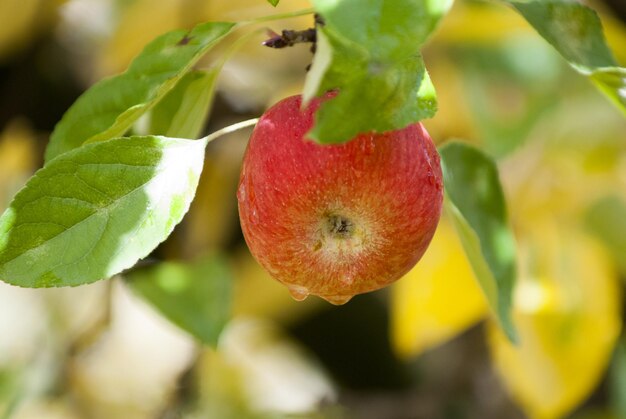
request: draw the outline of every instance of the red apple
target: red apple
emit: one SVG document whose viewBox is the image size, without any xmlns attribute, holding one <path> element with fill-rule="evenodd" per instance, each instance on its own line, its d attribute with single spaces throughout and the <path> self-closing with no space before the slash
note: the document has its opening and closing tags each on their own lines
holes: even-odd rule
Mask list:
<svg viewBox="0 0 626 419">
<path fill-rule="evenodd" d="M 362 134 L 347 143 L 339 145 L 319 145 L 304 137 L 312 127 L 314 115 L 320 104 L 320 99 L 313 100 L 305 110 L 301 110 L 301 96 L 295 96 L 280 101 L 264 114 L 254 129 L 244 157 L 238 192 L 239 212 L 243 233 L 252 254 L 275 279 L 286 285 L 295 299 L 302 300 L 310 294 L 317 295 L 334 304 L 343 304 L 355 295 L 384 287 L 400 278 L 418 262 L 431 240 L 439 220 L 442 202 L 442 176 L 439 157 L 433 142 L 421 124 L 413 124 L 403 129 L 377 134 Z M 332 100 L 330 93 L 323 100 Z"/>
</svg>

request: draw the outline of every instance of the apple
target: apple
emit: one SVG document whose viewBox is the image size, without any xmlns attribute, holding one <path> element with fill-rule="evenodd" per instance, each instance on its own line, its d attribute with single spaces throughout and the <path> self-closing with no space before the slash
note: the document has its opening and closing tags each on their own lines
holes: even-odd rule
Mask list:
<svg viewBox="0 0 626 419">
<path fill-rule="evenodd" d="M 346 304 L 354 295 L 382 288 L 399 279 L 418 262 L 432 239 L 440 217 L 443 196 L 442 175 L 439 156 L 429 135 L 422 125 L 417 123 L 395 131 L 361 134 L 347 143 L 336 145 L 320 145 L 306 138 L 306 134 L 313 127 L 315 113 L 321 101 L 332 100 L 333 92 L 315 99 L 303 110 L 301 96 L 293 96 L 279 102 L 265 112 L 254 129 L 244 156 L 237 196 L 241 227 L 251 253 L 270 275 L 285 285 L 296 300 L 303 300 L 310 294 L 319 296 L 334 304 Z"/>
</svg>

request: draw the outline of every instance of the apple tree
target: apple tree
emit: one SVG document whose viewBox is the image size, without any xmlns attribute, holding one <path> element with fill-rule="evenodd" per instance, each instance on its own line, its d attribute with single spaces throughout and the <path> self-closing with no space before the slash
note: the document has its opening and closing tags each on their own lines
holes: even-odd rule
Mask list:
<svg viewBox="0 0 626 419">
<path fill-rule="evenodd" d="M 214 141 L 229 141 L 228 134 L 257 125 L 259 118 L 243 120 L 203 136 L 223 70 L 240 49 L 274 47 L 276 56 L 307 44 L 313 52 L 308 70 L 300 73 L 302 107 L 315 103 L 318 108 L 306 127 L 298 127 L 303 150 L 364 150 L 358 140 L 370 135 L 381 141 L 438 117 L 438 83 L 447 84 L 429 75 L 428 46 L 435 33 L 446 36 L 445 20 L 453 5 L 453 0 L 313 0 L 310 8 L 282 12 L 285 1 L 271 1 L 277 12 L 249 19 L 210 21 L 165 33 L 150 41 L 123 72 L 94 83 L 67 110 L 50 135 L 42 165 L 17 193 L 0 218 L 0 281 L 27 288 L 73 287 L 121 276 L 134 291 L 155 306 L 168 319 L 204 344 L 215 346 L 231 314 L 232 276 L 230 265 L 217 255 L 190 262 L 151 259 L 150 254 L 168 238 L 190 209 L 204 171 L 212 170 L 204 149 Z M 587 372 L 581 367 L 582 382 L 564 396 L 545 390 L 521 359 L 534 350 L 533 332 L 542 326 L 555 328 L 546 333 L 545 351 L 554 358 L 575 356 L 558 345 L 565 326 L 551 323 L 553 317 L 525 318 L 516 311 L 518 295 L 524 294 L 535 305 L 547 304 L 542 287 L 522 280 L 533 275 L 529 260 L 529 241 L 533 250 L 567 260 L 566 272 L 581 284 L 564 287 L 565 292 L 603 295 L 581 311 L 616 313 L 620 305 L 610 298 L 619 292 L 612 284 L 587 279 L 606 271 L 602 252 L 589 237 L 546 219 L 537 221 L 545 236 L 519 226 L 516 220 L 527 203 L 507 197 L 501 181 L 502 158 L 523 146 L 504 126 L 482 144 L 455 138 L 433 138 L 440 158 L 444 215 L 431 247 L 442 259 L 436 263 L 427 257 L 415 267 L 431 278 L 441 274 L 442 266 L 455 266 L 456 272 L 443 275 L 452 288 L 467 289 L 468 320 L 489 317 L 488 340 L 494 342 L 494 362 L 510 372 L 504 381 L 524 409 L 535 417 L 559 417 L 574 408 L 592 390 L 619 335 L 619 325 L 608 321 L 596 337 L 592 322 L 570 323 L 586 332 L 579 344 L 586 338 L 603 342 L 597 364 Z M 599 16 L 593 9 L 575 0 L 497 0 L 490 7 L 513 11 L 535 30 L 537 39 L 543 38 L 580 77 L 585 78 L 621 113 L 626 115 L 626 68 L 620 66 L 607 45 Z M 407 231 L 426 212 L 433 220 L 422 250 L 419 240 L 404 239 L 399 229 L 384 239 L 390 245 L 363 258 L 363 270 L 382 278 L 400 264 L 399 274 L 378 287 L 357 287 L 353 295 L 385 286 L 410 270 L 432 237 L 440 209 L 434 192 L 417 212 L 402 206 L 399 211 L 410 219 L 401 226 Z M 624 265 L 624 202 L 620 196 L 604 196 L 585 208 L 586 229 L 602 241 L 618 263 Z M 306 264 L 308 276 L 325 275 L 348 277 L 355 263 L 345 264 L 345 272 L 318 268 L 294 246 L 280 253 L 285 237 L 298 231 L 263 238 L 261 246 L 253 234 L 261 234 L 247 222 L 253 213 L 240 203 L 251 196 L 239 197 L 243 228 L 255 256 L 265 252 L 289 266 Z M 412 271 L 392 289 L 399 346 L 409 356 L 419 352 L 406 322 L 419 317 L 420 286 L 411 282 Z M 255 171 L 279 166 L 290 158 L 289 149 L 273 156 L 272 142 L 293 134 L 279 124 L 254 152 L 261 163 L 245 162 Z M 365 168 L 383 180 L 371 186 L 373 176 L 364 175 L 371 194 L 400 170 L 417 177 L 412 170 L 421 160 L 387 168 L 383 159 Z M 315 186 L 316 197 L 343 178 L 342 171 L 354 172 L 358 159 L 328 166 Z M 328 212 L 329 230 L 343 247 L 346 233 L 375 240 L 368 231 L 359 236 L 353 219 Z M 277 230 L 293 209 L 276 200 L 270 219 L 277 220 Z M 293 17 L 305 18 L 309 26 L 268 31 Z M 385 215 L 399 209 L 377 197 L 368 200 L 366 212 L 381 204 Z M 390 152 L 415 156 L 419 152 L 396 142 L 386 144 Z M 358 184 L 331 190 L 333 198 L 365 189 Z M 409 187 L 393 196 L 409 195 L 418 182 L 429 182 L 426 175 L 405 182 Z M 303 299 L 314 286 L 309 282 L 306 288 L 289 287 L 292 294 Z M 325 288 L 318 293 L 330 301 L 345 303 L 350 298 L 337 297 Z M 279 176 L 287 177 L 301 168 L 304 178 L 309 168 L 295 164 Z M 263 176 L 265 193 L 280 186 Z M 554 362 L 556 386 L 566 372 Z M 455 330 L 423 344 L 424 348 L 451 336 Z M 250 44 L 261 33 L 266 35 L 265 46 Z M 405 252 L 411 252 L 411 263 L 397 262 Z M 280 267 L 269 271 L 275 277 L 281 276 Z M 281 124 L 281 117 L 271 119 L 260 120 Z M 443 302 L 437 301 L 444 311 L 453 310 Z M 331 100 L 318 101 L 331 91 Z M 456 124 L 449 116 L 442 124 Z M 272 221 L 260 220 L 261 227 Z"/>
</svg>

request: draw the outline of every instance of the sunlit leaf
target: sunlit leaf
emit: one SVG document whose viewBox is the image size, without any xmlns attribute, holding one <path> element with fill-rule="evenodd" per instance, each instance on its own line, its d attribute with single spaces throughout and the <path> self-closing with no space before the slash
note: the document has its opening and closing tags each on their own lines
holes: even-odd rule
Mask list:
<svg viewBox="0 0 626 419">
<path fill-rule="evenodd" d="M 486 296 L 490 306 L 507 335 L 512 341 L 516 341 L 516 333 L 511 317 L 511 297 L 516 274 L 515 245 L 514 239 L 508 223 L 505 201 L 495 163 L 486 154 L 466 144 L 453 142 L 447 144 L 440 148 L 446 195 L 445 206 L 453 221 L 476 277 Z"/>
<path fill-rule="evenodd" d="M 163 262 L 154 267 L 133 272 L 127 275 L 128 282 L 133 289 L 151 303 L 171 321 L 197 338 L 204 343 L 216 346 L 220 334 L 230 316 L 231 298 L 231 291 L 233 276 L 227 261 L 220 257 L 215 256 L 201 259 L 194 263 Z"/>
<path fill-rule="evenodd" d="M 215 82 L 219 72 L 216 68 L 209 71 L 194 71 L 186 74 L 180 81 L 152 110 L 150 114 L 150 134 L 181 138 L 198 138 L 208 118 L 215 88 Z"/>
<path fill-rule="evenodd" d="M 426 1 L 394 0 L 390 1 L 374 0 L 315 0 L 314 4 L 317 12 L 323 17 L 325 24 L 318 27 L 317 50 L 304 90 L 305 101 L 330 89 L 338 89 L 338 95 L 334 100 L 323 103 L 317 115 L 316 123 L 309 136 L 320 143 L 338 143 L 348 141 L 360 132 L 393 130 L 434 115 L 436 108 L 434 89 L 429 81 L 420 52 L 421 47 L 451 5 L 451 0 Z"/>
<path fill-rule="evenodd" d="M 602 24 L 595 11 L 575 0 L 503 0 L 513 6 L 535 29 L 545 39 L 579 72 L 588 77 L 626 114 L 626 69 L 619 67 L 607 45 L 602 29 Z"/>
<path fill-rule="evenodd" d="M 591 72 L 590 78 L 598 87 L 608 97 L 626 113 L 626 68 L 620 67 L 610 67 L 608 68 L 599 68 Z"/>
<path fill-rule="evenodd" d="M 276 7 L 278 4 L 280 0 L 267 0 L 272 6 Z"/>
<path fill-rule="evenodd" d="M 53 132 L 46 153 L 46 161 L 88 142 L 100 141 L 123 135 L 134 122 L 175 86 L 186 71 L 231 30 L 234 24 L 230 23 L 211 22 L 198 25 L 190 32 L 178 30 L 164 34 L 149 44 L 145 48 L 124 73 L 101 81 L 93 86 L 78 99 L 66 113 Z"/>
<path fill-rule="evenodd" d="M 426 252 L 417 265 L 405 276 L 392 286 L 391 314 L 392 328 L 392 341 L 397 352 L 403 356 L 413 356 L 445 342 L 458 334 L 484 317 L 488 311 L 485 298 L 476 282 L 470 265 L 466 258 L 461 244 L 448 220 L 442 219 Z"/>
<path fill-rule="evenodd" d="M 144 257 L 168 236 L 186 212 L 194 195 L 203 163 L 205 142 L 159 137 L 132 137 L 114 139 L 87 145 L 58 157 L 36 173 L 16 196 L 7 210 L 0 218 L 0 280 L 13 284 L 28 287 L 41 287 L 79 285 L 106 278 L 132 266 L 138 259 Z"/>
<path fill-rule="evenodd" d="M 496 368 L 514 398 L 531 418 L 561 418 L 587 398 L 601 378 L 608 363 L 621 328 L 621 304 L 618 278 L 600 248 L 594 243 L 567 227 L 554 228 L 554 220 L 535 224 L 534 237 L 525 241 L 526 247 L 521 247 L 522 274 L 515 290 L 514 317 L 520 339 L 519 346 L 512 345 L 493 323 L 489 329 L 488 341 Z"/>
<path fill-rule="evenodd" d="M 589 229 L 594 234 L 605 244 L 622 271 L 626 274 L 626 203 L 618 197 L 610 196 L 602 199 L 594 203 L 588 211 L 586 218 L 586 222 Z"/>
</svg>

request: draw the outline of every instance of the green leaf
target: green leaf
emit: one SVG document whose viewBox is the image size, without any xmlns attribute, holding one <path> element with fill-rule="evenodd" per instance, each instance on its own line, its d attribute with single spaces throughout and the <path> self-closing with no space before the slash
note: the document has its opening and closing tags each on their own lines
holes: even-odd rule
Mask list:
<svg viewBox="0 0 626 419">
<path fill-rule="evenodd" d="M 133 289 L 151 303 L 168 319 L 197 338 L 204 343 L 216 346 L 220 333 L 229 319 L 230 315 L 233 276 L 230 267 L 224 257 L 214 256 L 197 261 L 192 264 L 165 262 L 151 268 L 132 272 L 127 276 L 128 282 Z"/>
<path fill-rule="evenodd" d="M 415 59 L 385 70 L 386 74 L 371 77 L 367 75 L 361 78 L 355 78 L 350 81 L 350 88 L 341 91 L 338 96 L 322 105 L 316 115 L 317 123 L 308 136 L 322 143 L 337 143 L 344 142 L 353 138 L 358 134 L 365 131 L 376 131 L 381 132 L 395 129 L 434 115 L 436 104 L 434 97 L 427 101 L 418 100 L 417 93 L 426 74 L 422 59 Z M 381 92 L 391 92 L 388 96 L 381 102 Z M 401 106 L 408 103 L 412 106 Z"/>
<path fill-rule="evenodd" d="M 133 61 L 124 73 L 98 82 L 83 94 L 69 109 L 52 133 L 45 157 L 47 162 L 57 156 L 87 143 L 105 140 L 123 135 L 139 117 L 157 103 L 204 54 L 234 28 L 234 23 L 211 22 L 198 25 L 189 32 L 181 30 L 169 32 L 152 41 Z"/>
<path fill-rule="evenodd" d="M 280 0 L 267 0 L 272 6 L 276 7 L 278 4 Z"/>
<path fill-rule="evenodd" d="M 308 136 L 321 143 L 338 143 L 348 141 L 359 133 L 371 131 L 381 132 L 401 128 L 409 124 L 434 115 L 436 108 L 434 89 L 429 81 L 420 51 L 421 47 L 451 5 L 452 0 L 342 0 L 314 0 L 314 6 L 326 23 L 318 28 L 316 54 L 305 84 L 304 97 L 306 101 L 329 90 L 338 89 L 338 95 L 332 100 L 323 103 L 316 117 L 316 123 Z"/>
<path fill-rule="evenodd" d="M 585 219 L 586 226 L 594 235 L 604 243 L 618 265 L 622 273 L 626 273 L 626 203 L 621 199 L 615 196 L 608 196 L 597 201 L 588 209 Z"/>
<path fill-rule="evenodd" d="M 618 66 L 606 42 L 602 29 L 602 24 L 596 12 L 584 5 L 573 0 L 502 0 L 514 7 L 535 29 L 546 40 L 567 60 L 572 67 L 582 74 L 588 77 L 626 114 L 626 69 Z"/>
<path fill-rule="evenodd" d="M 152 110 L 150 114 L 150 134 L 181 138 L 198 138 L 208 118 L 215 88 L 215 82 L 220 70 L 212 69 L 208 71 L 193 71 L 186 74 L 179 82 Z"/>
<path fill-rule="evenodd" d="M 34 175 L 16 196 L 5 213 L 0 218 L 0 279 L 11 284 L 27 287 L 76 286 L 109 277 L 135 264 L 138 259 L 146 256 L 168 236 L 187 211 L 194 196 L 203 163 L 205 142 L 149 136 L 141 137 L 118 138 L 86 145 L 57 157 Z"/>
<path fill-rule="evenodd" d="M 492 309 L 504 331 L 511 341 L 517 342 L 517 334 L 511 317 L 512 295 L 516 273 L 516 246 L 512 232 L 509 228 L 504 196 L 500 185 L 497 167 L 492 159 L 482 152 L 464 143 L 452 142 L 440 148 L 446 196 L 445 205 L 454 223 L 471 265 Z"/>
</svg>

